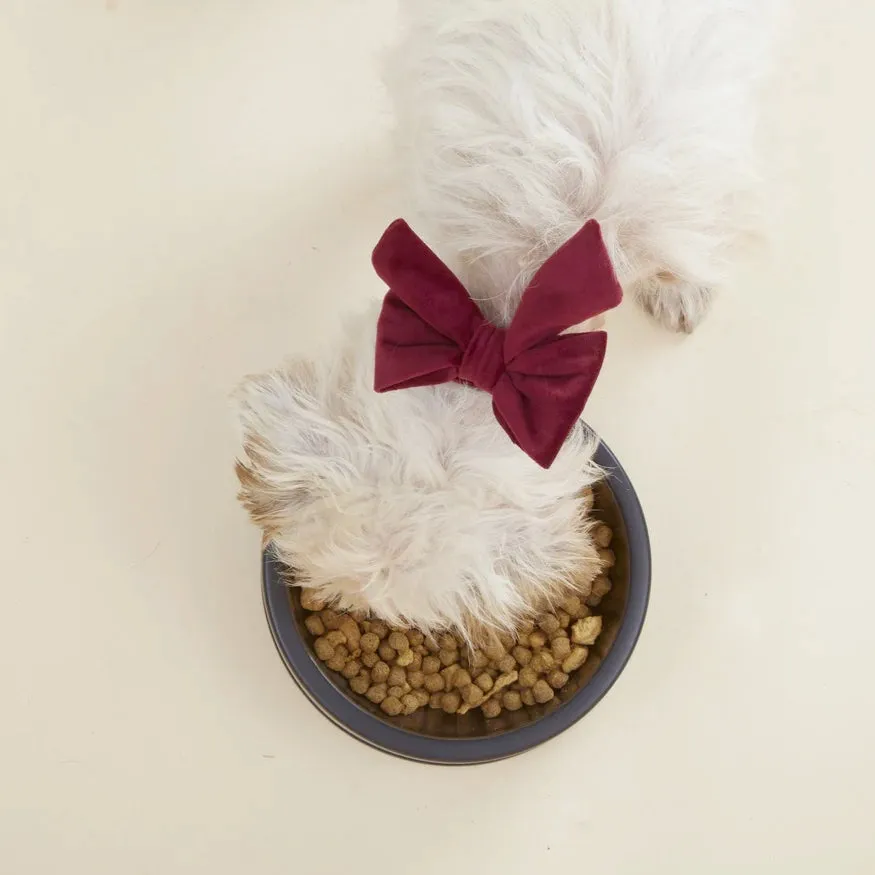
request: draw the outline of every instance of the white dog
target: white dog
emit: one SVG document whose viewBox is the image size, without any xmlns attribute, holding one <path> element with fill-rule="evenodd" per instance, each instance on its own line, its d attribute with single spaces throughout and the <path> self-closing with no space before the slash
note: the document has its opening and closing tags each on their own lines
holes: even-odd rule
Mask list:
<svg viewBox="0 0 875 875">
<path fill-rule="evenodd" d="M 704 316 L 740 241 L 754 230 L 753 93 L 767 58 L 773 6 L 760 0 L 402 0 L 404 35 L 389 70 L 405 184 L 411 196 L 409 222 L 463 283 L 489 320 L 507 326 L 533 273 L 589 219 L 597 219 L 620 284 L 665 326 L 690 332 Z M 245 381 L 238 393 L 245 457 L 238 465 L 242 502 L 299 581 L 348 608 L 369 610 L 389 620 L 431 629 L 476 622 L 509 629 L 567 582 L 589 580 L 599 572 L 599 558 L 589 535 L 582 489 L 601 475 L 591 459 L 597 442 L 582 424 L 572 432 L 551 469 L 542 470 L 512 443 L 494 418 L 489 394 L 457 383 L 378 394 L 373 390 L 377 306 L 353 322 L 329 359 L 297 362 Z"/>
</svg>

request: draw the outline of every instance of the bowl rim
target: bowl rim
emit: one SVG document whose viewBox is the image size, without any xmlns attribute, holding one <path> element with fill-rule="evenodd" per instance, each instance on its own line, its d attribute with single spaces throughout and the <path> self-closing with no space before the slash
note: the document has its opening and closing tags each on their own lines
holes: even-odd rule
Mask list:
<svg viewBox="0 0 875 875">
<path fill-rule="evenodd" d="M 612 647 L 588 682 L 562 707 L 530 724 L 491 736 L 472 739 L 443 739 L 419 734 L 389 724 L 362 708 L 324 676 L 295 625 L 289 605 L 288 588 L 282 581 L 279 562 L 269 547 L 262 553 L 262 593 L 266 618 L 276 648 L 289 673 L 306 697 L 339 728 L 372 747 L 395 756 L 424 763 L 451 765 L 479 764 L 503 759 L 520 754 L 545 742 L 571 727 L 595 707 L 617 680 L 635 649 L 647 612 L 651 582 L 651 556 L 648 529 L 638 497 L 625 471 L 609 447 L 601 439 L 593 459 L 604 470 L 626 528 L 629 554 L 629 585 L 625 612 Z"/>
</svg>

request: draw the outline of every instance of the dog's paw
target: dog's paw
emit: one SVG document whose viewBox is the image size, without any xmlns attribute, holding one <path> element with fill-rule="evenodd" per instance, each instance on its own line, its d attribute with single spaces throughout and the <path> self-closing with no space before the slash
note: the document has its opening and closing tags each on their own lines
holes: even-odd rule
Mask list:
<svg viewBox="0 0 875 875">
<path fill-rule="evenodd" d="M 666 328 L 676 332 L 692 333 L 709 311 L 714 293 L 711 288 L 693 285 L 666 273 L 660 273 L 640 284 L 636 289 L 636 296 L 642 307 Z"/>
</svg>

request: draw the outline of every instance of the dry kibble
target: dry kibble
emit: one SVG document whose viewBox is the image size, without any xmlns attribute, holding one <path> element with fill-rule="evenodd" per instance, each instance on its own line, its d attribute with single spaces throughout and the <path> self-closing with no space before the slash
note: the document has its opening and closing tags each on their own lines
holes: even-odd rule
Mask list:
<svg viewBox="0 0 875 875">
<path fill-rule="evenodd" d="M 498 717 L 502 710 L 500 702 L 496 698 L 492 698 L 483 703 L 481 707 L 484 716 L 488 719 L 493 719 Z"/>
<path fill-rule="evenodd" d="M 593 540 L 598 547 L 603 548 L 607 548 L 610 546 L 613 536 L 613 532 L 611 528 L 604 524 L 600 524 L 594 529 L 592 534 Z"/>
<path fill-rule="evenodd" d="M 547 650 L 544 650 L 534 655 L 532 660 L 530 666 L 535 672 L 542 673 L 551 670 L 555 664 L 555 660 L 551 652 Z"/>
<path fill-rule="evenodd" d="M 514 647 L 517 642 L 516 638 L 508 633 L 500 632 L 498 635 L 498 639 L 506 651 L 510 651 Z"/>
<path fill-rule="evenodd" d="M 454 687 L 459 688 L 464 688 L 468 686 L 473 682 L 470 673 L 465 669 L 459 668 L 453 676 L 452 682 Z"/>
<path fill-rule="evenodd" d="M 488 692 L 492 687 L 494 683 L 493 679 L 487 673 L 482 673 L 475 678 L 475 684 L 484 692 Z"/>
<path fill-rule="evenodd" d="M 440 648 L 439 644 L 431 637 L 425 639 L 424 645 L 429 653 L 437 654 L 439 652 Z"/>
<path fill-rule="evenodd" d="M 370 679 L 365 673 L 361 673 L 350 680 L 350 688 L 356 693 L 360 695 L 366 694 L 370 685 Z"/>
<path fill-rule="evenodd" d="M 342 615 L 332 609 L 326 609 L 321 612 L 320 617 L 326 630 L 333 631 L 338 630 L 342 619 Z"/>
<path fill-rule="evenodd" d="M 535 630 L 535 624 L 533 620 L 525 620 L 519 627 L 517 635 L 518 635 L 518 640 L 524 640 Z"/>
<path fill-rule="evenodd" d="M 403 706 L 399 698 L 393 695 L 389 695 L 380 703 L 380 707 L 388 716 L 397 716 L 402 712 Z"/>
<path fill-rule="evenodd" d="M 378 652 L 382 660 L 388 663 L 393 662 L 396 656 L 396 651 L 385 641 L 383 641 L 378 649 Z"/>
<path fill-rule="evenodd" d="M 504 646 L 499 641 L 495 641 L 484 648 L 484 653 L 488 660 L 497 663 L 506 653 Z"/>
<path fill-rule="evenodd" d="M 529 635 L 528 641 L 530 648 L 537 650 L 545 646 L 548 639 L 546 635 L 541 630 L 536 630 Z"/>
<path fill-rule="evenodd" d="M 458 650 L 458 643 L 455 637 L 450 634 L 443 634 L 439 640 L 439 647 L 443 650 Z"/>
<path fill-rule="evenodd" d="M 348 658 L 339 651 L 339 648 L 335 648 L 335 656 L 326 661 L 325 666 L 332 670 L 339 672 L 345 667 Z"/>
<path fill-rule="evenodd" d="M 535 705 L 536 703 L 531 689 L 523 689 L 520 693 L 521 700 L 525 706 L 531 707 Z"/>
<path fill-rule="evenodd" d="M 459 656 L 457 650 L 441 649 L 439 653 L 439 658 L 443 666 L 449 666 L 458 662 Z"/>
<path fill-rule="evenodd" d="M 403 707 L 403 713 L 407 715 L 411 714 L 419 708 L 420 706 L 419 698 L 415 695 L 411 693 L 406 693 L 401 699 L 401 703 Z"/>
<path fill-rule="evenodd" d="M 384 683 L 379 683 L 371 686 L 366 693 L 366 698 L 373 703 L 378 704 L 382 702 L 387 697 L 387 685 Z"/>
<path fill-rule="evenodd" d="M 422 670 L 424 674 L 429 675 L 437 674 L 441 668 L 441 663 L 439 658 L 433 655 L 429 655 L 424 657 L 422 661 Z"/>
<path fill-rule="evenodd" d="M 506 654 L 497 662 L 498 669 L 503 673 L 507 673 L 512 671 L 517 668 L 517 662 L 511 654 Z"/>
<path fill-rule="evenodd" d="M 489 658 L 480 650 L 473 650 L 468 661 L 471 668 L 476 670 L 486 668 L 489 662 Z"/>
<path fill-rule="evenodd" d="M 557 613 L 557 618 L 559 621 L 561 629 L 566 629 L 569 627 L 571 620 L 571 615 L 567 612 L 563 610 L 559 610 Z"/>
<path fill-rule="evenodd" d="M 346 679 L 351 679 L 357 676 L 360 672 L 362 668 L 362 664 L 357 660 L 354 659 L 346 663 L 341 672 Z"/>
<path fill-rule="evenodd" d="M 300 597 L 302 609 L 317 612 L 322 610 L 325 606 L 325 600 L 320 598 L 314 590 L 303 588 Z"/>
<path fill-rule="evenodd" d="M 361 654 L 361 659 L 362 663 L 368 668 L 372 668 L 376 665 L 379 660 L 379 655 L 375 652 L 366 652 Z"/>
<path fill-rule="evenodd" d="M 305 621 L 305 625 L 308 631 L 315 637 L 320 637 L 325 633 L 325 629 L 321 619 L 316 615 L 309 615 Z"/>
<path fill-rule="evenodd" d="M 535 700 L 538 704 L 543 704 L 553 699 L 555 694 L 554 691 L 546 681 L 542 679 L 539 679 L 532 689 L 532 693 Z"/>
<path fill-rule="evenodd" d="M 442 692 L 445 688 L 445 683 L 443 677 L 439 674 L 433 674 L 429 675 L 426 675 L 424 685 L 426 690 L 432 693 Z"/>
<path fill-rule="evenodd" d="M 345 635 L 350 648 L 354 650 L 360 648 L 361 631 L 357 623 L 351 616 L 346 616 L 341 622 L 338 628 Z"/>
<path fill-rule="evenodd" d="M 336 647 L 341 644 L 345 645 L 347 642 L 347 638 L 344 632 L 343 632 L 338 629 L 326 633 L 325 638 L 331 645 Z"/>
<path fill-rule="evenodd" d="M 388 694 L 391 698 L 393 696 L 399 699 L 405 694 L 405 688 L 401 685 L 390 685 L 388 688 Z"/>
<path fill-rule="evenodd" d="M 507 710 L 512 711 L 516 711 L 522 708 L 523 704 L 520 693 L 515 691 L 507 691 L 502 696 L 502 706 Z"/>
<path fill-rule="evenodd" d="M 422 645 L 424 641 L 424 634 L 418 630 L 411 630 L 406 633 L 411 648 L 415 648 Z"/>
<path fill-rule="evenodd" d="M 444 681 L 445 687 L 448 690 L 452 689 L 453 685 L 453 680 L 457 671 L 459 671 L 458 665 L 451 665 L 441 671 L 440 674 Z"/>
<path fill-rule="evenodd" d="M 474 683 L 470 684 L 462 690 L 462 697 L 465 703 L 471 706 L 477 706 L 484 700 L 484 691 Z"/>
<path fill-rule="evenodd" d="M 529 666 L 522 668 L 519 673 L 519 682 L 522 687 L 527 688 L 532 688 L 538 679 L 538 673 L 530 664 Z"/>
<path fill-rule="evenodd" d="M 375 653 L 378 651 L 380 644 L 380 639 L 374 632 L 368 632 L 361 636 L 359 645 L 363 653 Z"/>
<path fill-rule="evenodd" d="M 557 669 L 553 671 L 548 675 L 547 680 L 551 687 L 555 690 L 559 690 L 567 684 L 569 679 L 569 675 Z"/>
<path fill-rule="evenodd" d="M 421 689 L 425 683 L 425 676 L 422 671 L 413 671 L 407 672 L 407 680 L 413 690 Z"/>
<path fill-rule="evenodd" d="M 414 654 L 412 650 L 408 649 L 399 653 L 395 661 L 396 665 L 402 667 L 410 666 L 414 660 Z"/>
<path fill-rule="evenodd" d="M 588 605 L 594 607 L 598 605 L 602 599 L 612 589 L 612 584 L 608 576 L 604 575 L 597 578 L 593 582 L 591 592 L 587 601 Z"/>
<path fill-rule="evenodd" d="M 430 697 L 429 704 L 429 708 L 437 710 L 442 708 L 443 693 L 439 692 L 434 692 Z"/>
<path fill-rule="evenodd" d="M 461 705 L 462 701 L 461 696 L 458 692 L 452 691 L 443 694 L 442 702 L 441 706 L 445 713 L 452 714 L 456 713 Z"/>
<path fill-rule="evenodd" d="M 371 621 L 370 627 L 369 631 L 377 635 L 377 637 L 381 640 L 385 639 L 389 633 L 389 627 L 385 622 L 377 620 L 378 621 Z"/>
<path fill-rule="evenodd" d="M 583 604 L 581 598 L 577 595 L 572 595 L 565 598 L 562 603 L 562 609 L 572 618 L 576 618 Z"/>
<path fill-rule="evenodd" d="M 386 682 L 391 686 L 397 685 L 402 687 L 407 681 L 407 675 L 405 670 L 401 667 L 396 666 L 391 668 Z"/>
<path fill-rule="evenodd" d="M 390 673 L 390 668 L 388 664 L 380 660 L 372 669 L 372 678 L 375 683 L 383 683 L 387 681 Z"/>
<path fill-rule="evenodd" d="M 422 662 L 422 656 L 414 651 L 410 651 L 413 653 L 412 659 L 408 667 L 408 671 L 414 670 L 415 671 L 421 670 Z M 396 660 L 397 663 L 401 665 L 399 656 L 399 660 Z"/>
<path fill-rule="evenodd" d="M 556 661 L 561 662 L 571 653 L 571 643 L 568 637 L 563 636 L 552 639 L 551 646 L 552 653 Z"/>
<path fill-rule="evenodd" d="M 430 699 L 430 695 L 424 688 L 419 690 L 414 690 L 412 694 L 417 698 L 420 707 L 424 707 L 428 706 Z"/>
<path fill-rule="evenodd" d="M 582 666 L 585 662 L 588 656 L 588 649 L 584 647 L 575 646 L 567 658 L 562 662 L 562 669 L 566 674 L 570 674 Z"/>
<path fill-rule="evenodd" d="M 556 616 L 552 614 L 545 614 L 538 618 L 538 626 L 542 632 L 549 636 L 558 630 L 561 626 L 560 622 Z"/>
<path fill-rule="evenodd" d="M 572 642 L 579 645 L 590 645 L 594 644 L 602 629 L 602 618 L 598 616 L 592 616 L 576 621 L 572 629 Z"/>
<path fill-rule="evenodd" d="M 314 650 L 318 658 L 323 661 L 326 661 L 334 657 L 335 653 L 335 648 L 324 636 L 315 640 L 314 645 Z"/>
<path fill-rule="evenodd" d="M 410 650 L 410 644 L 408 638 L 404 633 L 397 631 L 391 632 L 388 638 L 388 644 L 400 654 L 401 653 Z"/>
<path fill-rule="evenodd" d="M 524 666 L 528 665 L 532 658 L 532 653 L 528 648 L 521 646 L 515 646 L 512 652 L 513 657 L 520 666 Z"/>
</svg>

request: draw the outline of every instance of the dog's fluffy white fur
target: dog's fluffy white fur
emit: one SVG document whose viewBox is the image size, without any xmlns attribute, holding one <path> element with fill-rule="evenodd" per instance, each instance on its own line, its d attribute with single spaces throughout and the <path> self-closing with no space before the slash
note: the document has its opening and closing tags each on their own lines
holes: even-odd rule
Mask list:
<svg viewBox="0 0 875 875">
<path fill-rule="evenodd" d="M 764 0 L 401 0 L 403 36 L 389 63 L 387 82 L 397 110 L 397 138 L 411 224 L 454 270 L 491 320 L 507 325 L 529 280 L 543 261 L 590 218 L 598 219 L 621 283 L 668 327 L 690 331 L 703 317 L 739 242 L 754 230 L 753 91 L 765 64 L 775 5 Z M 598 561 L 582 510 L 580 490 L 600 476 L 592 461 L 595 440 L 582 425 L 572 434 L 550 471 L 543 471 L 512 444 L 493 418 L 489 395 L 456 384 L 377 395 L 372 389 L 376 307 L 352 322 L 330 355 L 316 363 L 299 361 L 245 382 L 238 393 L 245 457 L 238 465 L 242 501 L 299 581 L 348 606 L 427 628 L 482 622 L 507 629 L 562 584 L 598 573 Z"/>
</svg>

